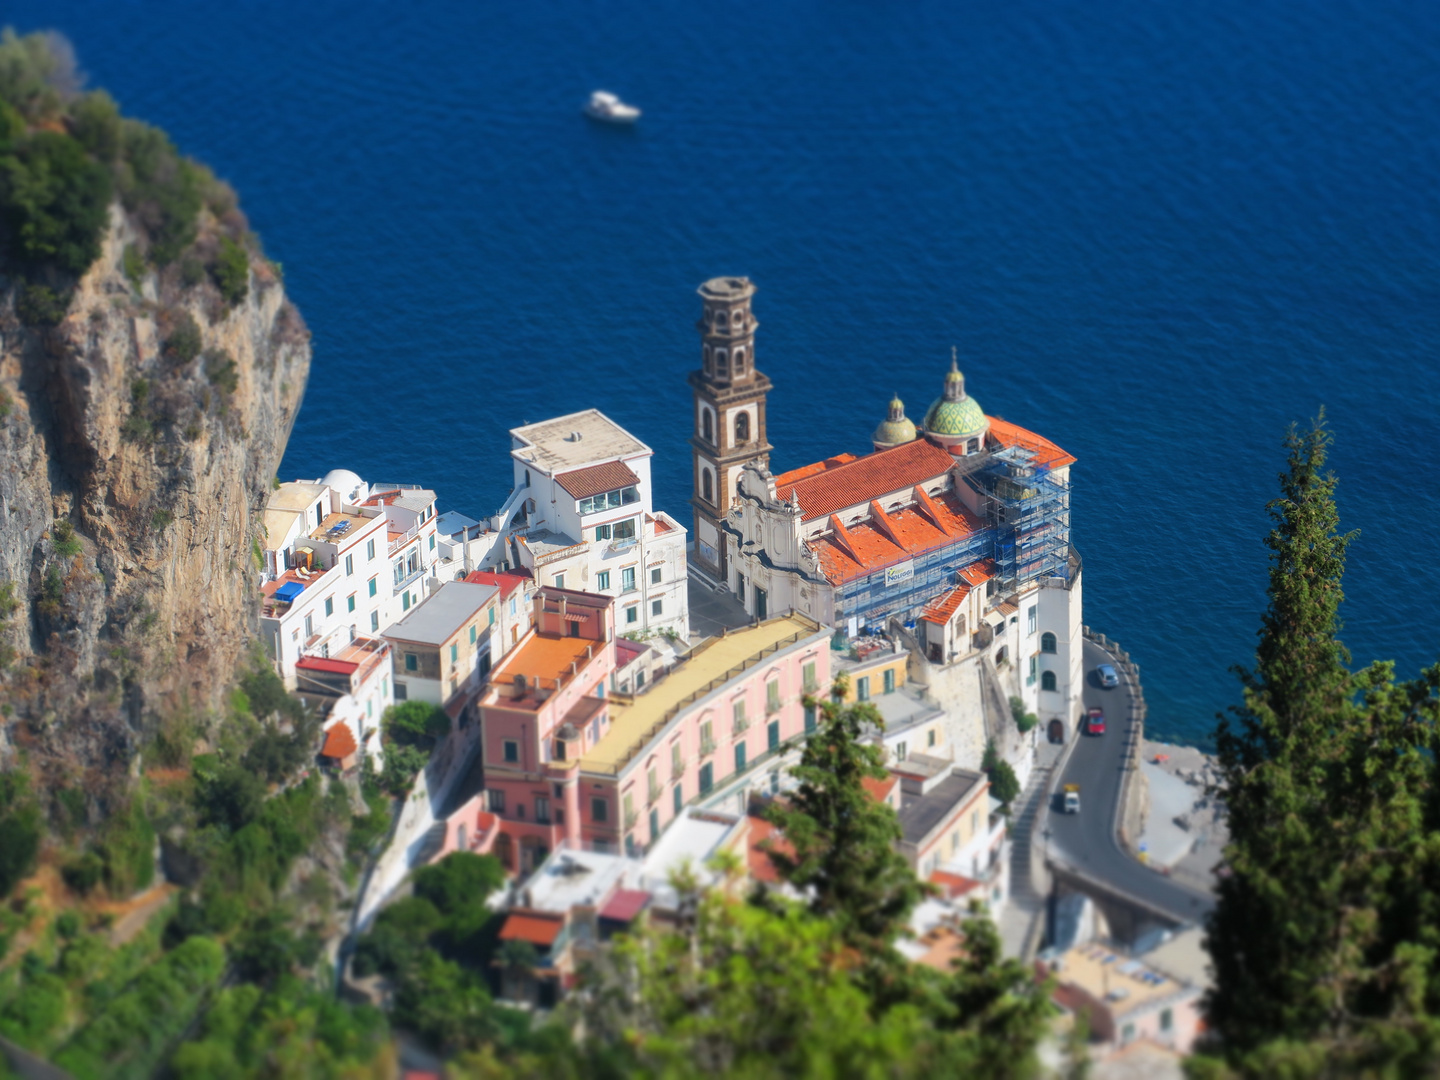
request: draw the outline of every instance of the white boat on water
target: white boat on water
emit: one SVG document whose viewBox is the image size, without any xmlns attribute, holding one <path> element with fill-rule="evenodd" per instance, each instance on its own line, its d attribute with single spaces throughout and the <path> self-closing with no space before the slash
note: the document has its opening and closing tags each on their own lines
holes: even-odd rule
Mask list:
<svg viewBox="0 0 1440 1080">
<path fill-rule="evenodd" d="M 583 110 L 585 115 L 602 122 L 627 125 L 636 123 L 642 110 L 624 103 L 615 95 L 606 91 L 594 91 Z"/>
</svg>

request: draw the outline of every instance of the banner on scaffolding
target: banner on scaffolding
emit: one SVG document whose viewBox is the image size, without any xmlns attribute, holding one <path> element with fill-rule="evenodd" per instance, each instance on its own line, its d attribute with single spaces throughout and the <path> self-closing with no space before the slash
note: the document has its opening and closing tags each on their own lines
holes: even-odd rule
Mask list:
<svg viewBox="0 0 1440 1080">
<path fill-rule="evenodd" d="M 888 587 L 911 580 L 914 576 L 914 565 L 912 560 L 905 563 L 887 568 L 885 572 L 885 585 Z"/>
</svg>

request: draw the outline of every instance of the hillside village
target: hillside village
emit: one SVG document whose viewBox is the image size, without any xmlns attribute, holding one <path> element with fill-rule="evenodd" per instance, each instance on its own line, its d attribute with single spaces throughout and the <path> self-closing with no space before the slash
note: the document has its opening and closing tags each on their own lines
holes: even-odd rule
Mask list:
<svg viewBox="0 0 1440 1080">
<path fill-rule="evenodd" d="M 1070 540 L 1070 454 L 1038 434 L 984 413 L 954 361 L 919 424 L 892 400 L 864 456 L 840 452 L 786 472 L 772 473 L 766 423 L 767 378 L 755 366 L 754 286 L 744 278 L 719 278 L 701 286 L 701 367 L 692 373 L 694 493 L 686 522 L 653 504 L 652 448 L 593 408 L 511 430 L 511 496 L 489 517 L 440 510 L 435 492 L 415 483 L 367 482 L 349 470 L 278 484 L 265 513 L 260 633 L 284 683 L 325 715 L 319 762 L 340 774 L 383 765 L 386 709 L 414 700 L 440 707 L 449 721 L 360 900 L 359 924 L 374 916 L 414 870 L 458 850 L 494 855 L 512 878 L 502 939 L 527 942 L 537 956 L 532 971 L 507 974 L 507 997 L 547 1008 L 563 996 L 589 952 L 640 916 L 674 914 L 673 872 L 687 865 L 713 883 L 716 853 L 729 853 L 752 882 L 777 883 L 767 852 L 778 840 L 762 812 L 794 784 L 789 774 L 828 694 L 875 705 L 883 722 L 867 736 L 883 750 L 889 774 L 871 793 L 899 814 L 904 859 L 935 892 L 912 917 L 911 958 L 947 967 L 972 904 L 1006 923 L 1011 889 L 1010 809 L 990 788 L 997 758 L 1031 789 L 1044 748 L 1064 745 L 1082 725 L 1082 563 Z M 1038 916 L 1032 908 L 1007 919 L 1033 944 Z M 1173 1022 L 1152 1034 L 1174 1044 Z"/>
</svg>

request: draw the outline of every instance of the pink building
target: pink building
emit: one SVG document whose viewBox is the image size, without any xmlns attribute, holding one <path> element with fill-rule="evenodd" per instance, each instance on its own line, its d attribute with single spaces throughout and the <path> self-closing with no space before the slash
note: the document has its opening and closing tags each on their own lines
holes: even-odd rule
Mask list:
<svg viewBox="0 0 1440 1080">
<path fill-rule="evenodd" d="M 784 616 L 708 640 L 688 655 L 667 676 L 639 695 L 606 693 L 614 667 L 613 600 L 599 595 L 542 587 L 536 595 L 533 628 L 495 670 L 480 705 L 487 804 L 462 809 L 477 821 L 451 823 L 454 844 L 463 823 L 472 848 L 480 840 L 513 871 L 527 874 L 563 841 L 572 848 L 636 852 L 647 848 L 688 803 L 744 806 L 749 790 L 775 785 L 771 775 L 817 722 L 803 699 L 829 685 L 829 632 L 806 616 Z M 499 827 L 480 827 L 479 814 L 493 814 Z"/>
</svg>

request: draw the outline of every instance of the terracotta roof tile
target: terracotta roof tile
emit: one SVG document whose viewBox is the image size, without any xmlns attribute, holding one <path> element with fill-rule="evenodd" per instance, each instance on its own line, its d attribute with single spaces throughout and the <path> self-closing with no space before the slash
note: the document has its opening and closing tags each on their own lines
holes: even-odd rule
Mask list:
<svg viewBox="0 0 1440 1080">
<path fill-rule="evenodd" d="M 795 476 L 807 470 L 796 470 L 777 479 L 777 494 L 783 499 L 798 498 L 805 520 L 812 520 L 928 481 L 945 474 L 955 462 L 946 450 L 922 438 L 913 442 L 867 455 L 831 467 L 827 461 L 823 470 L 800 477 Z"/>
<path fill-rule="evenodd" d="M 998 566 L 993 559 L 986 558 L 970 564 L 959 571 L 961 577 L 972 586 L 977 586 L 993 578 L 998 571 Z"/>
<path fill-rule="evenodd" d="M 857 460 L 859 455 L 844 453 L 819 462 L 782 473 L 776 479 L 777 487 L 782 487 L 793 484 L 802 479 L 813 476 L 832 468 Z"/>
<path fill-rule="evenodd" d="M 773 883 L 780 880 L 779 873 L 769 854 L 772 849 L 782 853 L 793 854 L 793 847 L 779 834 L 779 830 L 767 820 L 753 815 L 748 818 L 748 837 L 747 866 L 752 879 L 766 883 Z"/>
<path fill-rule="evenodd" d="M 831 532 L 808 542 L 819 558 L 821 571 L 832 584 L 839 584 L 949 544 L 984 527 L 963 505 L 952 492 L 930 499 L 943 528 L 937 526 L 928 514 L 913 506 L 885 513 L 888 532 L 867 521 L 837 528 L 838 518 L 832 520 Z"/>
<path fill-rule="evenodd" d="M 464 581 L 468 583 L 493 585 L 500 589 L 500 598 L 508 597 L 517 587 L 522 586 L 531 576 L 525 575 L 475 570 L 466 575 Z"/>
<path fill-rule="evenodd" d="M 989 417 L 991 437 L 1005 447 L 1019 445 L 1035 452 L 1035 464 L 1048 468 L 1060 468 L 1074 463 L 1077 459 L 1052 442 L 1017 425 L 996 417 Z"/>
<path fill-rule="evenodd" d="M 638 484 L 640 479 L 624 462 L 614 461 L 556 475 L 555 480 L 571 496 L 578 499 Z"/>
<path fill-rule="evenodd" d="M 630 922 L 650 903 L 651 894 L 642 890 L 618 889 L 606 902 L 598 913 L 601 918 L 617 921 Z"/>
<path fill-rule="evenodd" d="M 348 725 L 343 722 L 338 722 L 326 731 L 325 741 L 321 751 L 321 756 L 339 760 L 343 759 L 355 753 L 358 747 L 353 735 Z"/>
<path fill-rule="evenodd" d="M 971 593 L 971 588 L 967 583 L 956 586 L 931 603 L 920 616 L 923 621 L 943 625 L 947 623 L 963 601 Z"/>
<path fill-rule="evenodd" d="M 516 913 L 509 914 L 499 934 L 500 940 L 523 940 L 543 948 L 549 948 L 558 937 L 563 927 L 563 916 L 544 913 Z"/>
<path fill-rule="evenodd" d="M 304 656 L 296 661 L 296 668 L 342 674 L 353 674 L 359 667 L 358 663 L 313 656 Z"/>
</svg>

